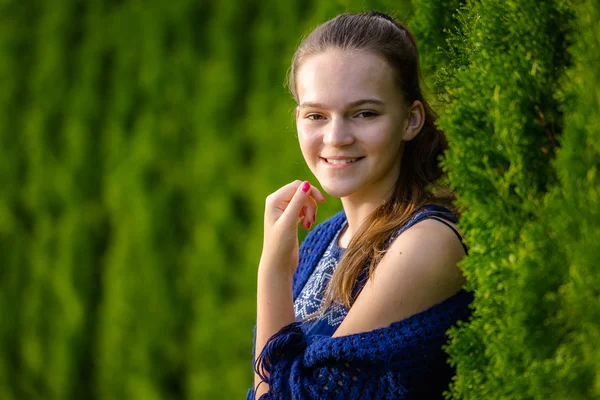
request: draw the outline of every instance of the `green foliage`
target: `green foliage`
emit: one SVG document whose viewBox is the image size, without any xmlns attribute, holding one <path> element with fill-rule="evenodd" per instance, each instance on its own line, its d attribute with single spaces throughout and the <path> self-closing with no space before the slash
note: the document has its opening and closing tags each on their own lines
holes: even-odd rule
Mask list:
<svg viewBox="0 0 600 400">
<path fill-rule="evenodd" d="M 536 398 L 549 397 L 568 399 L 600 399 L 600 354 L 598 346 L 600 335 L 600 280 L 597 273 L 597 263 L 600 258 L 600 178 L 597 173 L 600 166 L 600 72 L 598 68 L 600 53 L 600 4 L 595 1 L 584 1 L 575 8 L 576 17 L 570 38 L 574 44 L 571 50 L 573 65 L 563 78 L 564 97 L 560 98 L 564 113 L 565 127 L 558 156 L 554 164 L 560 182 L 551 189 L 545 199 L 544 219 L 539 228 L 549 237 L 545 242 L 535 239 L 539 237 L 533 229 L 526 238 L 532 243 L 539 242 L 540 251 L 524 254 L 524 260 L 530 271 L 535 267 L 539 275 L 554 276 L 558 289 L 535 285 L 532 295 L 544 300 L 547 315 L 542 315 L 533 307 L 525 310 L 528 316 L 544 324 L 541 328 L 530 327 L 531 335 L 526 352 L 528 358 L 532 360 L 532 388 L 538 393 Z"/>
<path fill-rule="evenodd" d="M 457 24 L 455 18 L 462 2 L 458 0 L 439 0 L 435 1 L 413 0 L 413 11 L 409 23 L 409 28 L 414 35 L 417 41 L 421 65 L 421 71 L 428 81 L 433 80 L 437 72 L 448 64 L 452 58 L 449 54 L 448 47 L 448 37 L 453 28 Z"/>
<path fill-rule="evenodd" d="M 452 341 L 448 349 L 457 372 L 449 397 L 457 399 L 579 399 L 600 398 L 597 340 L 600 328 L 598 283 L 592 267 L 600 256 L 599 203 L 597 170 L 600 164 L 600 145 L 598 132 L 600 76 L 596 65 L 600 54 L 599 7 L 597 2 L 588 1 L 575 4 L 569 1 L 527 2 L 482 0 L 470 1 L 456 13 L 458 24 L 446 41 L 447 60 L 436 70 L 442 101 L 447 104 L 439 123 L 448 135 L 451 149 L 444 162 L 452 186 L 457 192 L 462 214 L 461 225 L 471 252 L 461 265 L 475 296 L 473 320 L 451 331 Z M 431 36 L 438 47 L 437 25 L 433 23 Z"/>
</svg>

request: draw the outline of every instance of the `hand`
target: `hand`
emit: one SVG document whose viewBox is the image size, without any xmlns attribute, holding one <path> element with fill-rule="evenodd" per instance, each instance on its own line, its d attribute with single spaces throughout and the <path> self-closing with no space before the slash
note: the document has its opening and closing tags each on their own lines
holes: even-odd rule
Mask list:
<svg viewBox="0 0 600 400">
<path fill-rule="evenodd" d="M 275 269 L 293 275 L 298 263 L 298 236 L 297 225 L 301 222 L 303 227 L 308 230 L 316 220 L 317 202 L 324 202 L 325 198 L 316 187 L 312 187 L 307 181 L 303 182 L 298 180 L 282 187 L 282 188 L 267 197 L 265 210 L 263 251 L 259 268 Z"/>
</svg>

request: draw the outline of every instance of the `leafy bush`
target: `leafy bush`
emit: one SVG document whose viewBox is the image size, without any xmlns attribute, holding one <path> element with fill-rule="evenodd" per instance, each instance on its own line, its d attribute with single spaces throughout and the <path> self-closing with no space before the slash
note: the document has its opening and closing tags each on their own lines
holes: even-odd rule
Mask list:
<svg viewBox="0 0 600 400">
<path fill-rule="evenodd" d="M 476 296 L 472 321 L 451 331 L 452 341 L 448 349 L 458 371 L 449 397 L 457 399 L 493 399 L 596 398 L 600 396 L 597 344 L 600 306 L 596 274 L 592 273 L 593 264 L 600 254 L 599 206 L 597 169 L 600 164 L 597 122 L 599 117 L 599 76 L 597 64 L 600 47 L 598 21 L 600 6 L 591 1 L 574 4 L 569 1 L 525 2 L 482 0 L 468 2 L 455 13 L 458 25 L 446 38 L 447 60 L 437 69 L 438 91 L 445 108 L 439 123 L 448 135 L 451 149 L 444 162 L 452 186 L 457 191 L 462 212 L 461 225 L 471 252 L 461 265 Z M 420 9 L 420 2 L 414 2 L 414 10 Z"/>
</svg>

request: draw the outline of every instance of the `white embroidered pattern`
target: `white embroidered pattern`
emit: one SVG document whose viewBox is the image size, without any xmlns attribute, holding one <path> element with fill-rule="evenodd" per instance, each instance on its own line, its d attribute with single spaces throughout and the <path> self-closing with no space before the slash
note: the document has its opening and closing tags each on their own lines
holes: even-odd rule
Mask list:
<svg viewBox="0 0 600 400">
<path fill-rule="evenodd" d="M 339 261 L 333 254 L 335 244 L 338 240 L 339 230 L 321 258 L 318 264 L 306 283 L 300 294 L 296 299 L 294 303 L 294 309 L 296 320 L 302 320 L 313 313 L 318 310 L 321 304 L 325 290 Z M 347 310 L 341 303 L 334 303 L 325 311 L 323 315 L 319 316 L 317 320 L 326 320 L 328 325 L 335 327 L 339 326 L 347 314 Z M 340 230 L 345 226 L 345 223 Z"/>
</svg>

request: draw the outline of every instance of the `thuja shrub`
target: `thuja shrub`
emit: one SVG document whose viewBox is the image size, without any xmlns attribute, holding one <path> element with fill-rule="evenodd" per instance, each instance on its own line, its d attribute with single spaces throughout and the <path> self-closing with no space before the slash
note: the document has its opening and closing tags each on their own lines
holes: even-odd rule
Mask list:
<svg viewBox="0 0 600 400">
<path fill-rule="evenodd" d="M 583 399 L 600 399 L 600 299 L 598 265 L 600 258 L 600 153 L 600 85 L 600 4 L 596 1 L 582 1 L 574 10 L 576 15 L 571 32 L 573 65 L 563 78 L 564 94 L 559 94 L 564 114 L 564 129 L 557 158 L 553 165 L 560 181 L 549 192 L 540 211 L 540 224 L 530 224 L 522 239 L 530 245 L 521 249 L 522 264 L 517 268 L 524 271 L 519 281 L 519 290 L 529 295 L 519 304 L 527 334 L 523 343 L 524 357 L 529 361 L 530 391 L 532 398 Z M 556 281 L 557 290 L 544 283 Z"/>
<path fill-rule="evenodd" d="M 415 36 L 417 41 L 421 66 L 421 70 L 429 85 L 435 82 L 435 77 L 437 73 L 449 63 L 452 58 L 449 50 L 448 37 L 455 26 L 459 8 L 462 3 L 460 0 L 440 0 L 436 1 L 418 0 L 412 0 L 412 13 L 408 23 L 409 27 Z"/>
<path fill-rule="evenodd" d="M 598 165 L 597 136 L 590 128 L 597 119 L 597 72 L 583 56 L 582 49 L 597 46 L 597 28 L 592 29 L 590 16 L 597 15 L 597 7 L 589 2 L 575 10 L 570 1 L 526 2 L 484 0 L 468 2 L 457 14 L 459 25 L 448 38 L 448 64 L 438 74 L 442 100 L 447 104 L 439 123 L 449 137 L 450 149 L 443 163 L 462 210 L 461 224 L 471 254 L 461 264 L 475 297 L 473 319 L 450 332 L 452 340 L 448 350 L 457 372 L 448 397 L 459 399 L 502 398 L 506 399 L 563 398 L 589 398 L 597 386 L 595 351 L 589 346 L 596 341 L 597 326 L 583 309 L 573 312 L 576 306 L 592 308 L 597 295 L 587 262 L 597 257 L 597 229 L 593 223 L 597 218 L 597 180 L 595 171 Z M 578 146 L 588 155 L 573 165 Z M 588 79 L 585 85 L 596 97 L 591 98 L 578 83 Z"/>
</svg>

